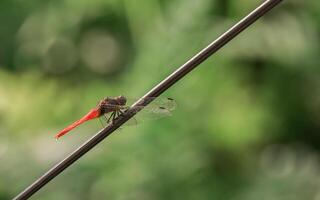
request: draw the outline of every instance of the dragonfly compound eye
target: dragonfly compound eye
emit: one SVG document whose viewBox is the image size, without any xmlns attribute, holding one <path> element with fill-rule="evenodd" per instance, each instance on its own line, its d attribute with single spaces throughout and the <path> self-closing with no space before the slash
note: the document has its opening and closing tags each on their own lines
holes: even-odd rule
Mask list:
<svg viewBox="0 0 320 200">
<path fill-rule="evenodd" d="M 126 97 L 125 97 L 121 95 L 121 96 L 118 97 L 118 103 L 121 105 L 125 105 L 127 101 Z"/>
</svg>

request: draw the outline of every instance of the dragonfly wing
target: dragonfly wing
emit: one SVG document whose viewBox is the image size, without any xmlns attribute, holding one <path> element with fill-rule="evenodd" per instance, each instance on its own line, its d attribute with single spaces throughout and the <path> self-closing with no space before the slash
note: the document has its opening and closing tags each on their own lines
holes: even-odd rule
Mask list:
<svg viewBox="0 0 320 200">
<path fill-rule="evenodd" d="M 146 109 L 150 109 L 160 107 L 162 107 L 170 111 L 174 110 L 176 108 L 176 104 L 175 100 L 171 98 L 155 97 L 149 97 L 145 98 L 146 101 L 150 101 L 152 102 L 145 107 Z M 136 101 L 135 99 L 133 102 L 133 99 L 129 98 L 128 103 L 129 101 L 129 105 Z"/>
<path fill-rule="evenodd" d="M 172 114 L 173 113 L 169 110 L 163 107 L 144 107 L 138 114 L 137 112 L 136 119 L 137 117 L 138 121 L 153 120 L 162 118 L 171 116 Z"/>
<path fill-rule="evenodd" d="M 143 107 L 139 113 L 137 113 L 136 117 L 139 122 L 142 121 L 158 119 L 160 118 L 172 116 L 172 112 L 176 107 L 176 102 L 172 99 L 166 98 L 168 99 L 159 98 L 161 99 L 156 99 L 150 103 L 150 104 L 145 107 Z"/>
<path fill-rule="evenodd" d="M 138 125 L 138 121 L 135 116 L 131 118 L 123 125 L 128 126 L 134 126 Z"/>
<path fill-rule="evenodd" d="M 132 118 L 127 121 L 124 125 L 127 126 L 137 125 L 143 121 L 157 119 L 170 116 L 172 115 L 172 111 L 176 108 L 176 103 L 173 99 L 169 98 L 161 98 L 149 97 L 145 99 L 148 100 L 152 100 L 152 102 L 146 106 L 141 106 L 139 110 L 140 110 L 140 112 Z M 107 113 L 103 118 L 103 119 L 106 124 L 110 124 L 112 121 L 112 119 L 108 121 L 109 118 L 112 113 Z M 132 101 L 133 102 L 134 102 L 138 99 L 131 98 L 127 98 L 129 103 L 127 104 L 130 105 Z M 123 106 L 121 110 L 125 113 L 125 110 L 129 108 L 129 106 Z M 111 108 L 113 107 L 118 108 L 118 106 L 116 105 L 112 105 L 108 106 Z"/>
</svg>

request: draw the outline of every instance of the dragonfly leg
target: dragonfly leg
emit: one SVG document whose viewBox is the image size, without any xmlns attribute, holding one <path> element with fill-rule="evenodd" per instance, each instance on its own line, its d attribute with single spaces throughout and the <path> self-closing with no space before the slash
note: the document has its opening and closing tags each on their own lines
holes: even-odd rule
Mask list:
<svg viewBox="0 0 320 200">
<path fill-rule="evenodd" d="M 125 113 L 121 110 L 119 110 L 119 113 L 123 115 Z"/>
<path fill-rule="evenodd" d="M 111 123 L 112 122 L 113 123 L 116 117 L 117 113 L 117 111 L 115 111 L 111 114 L 113 114 L 112 117 Z"/>
<path fill-rule="evenodd" d="M 115 113 L 113 111 L 107 120 L 108 125 L 110 121 L 112 118 L 112 122 L 113 121 Z"/>
<path fill-rule="evenodd" d="M 116 117 L 117 117 L 121 116 L 119 115 L 122 114 L 124 113 L 120 110 L 116 110 Z"/>
</svg>

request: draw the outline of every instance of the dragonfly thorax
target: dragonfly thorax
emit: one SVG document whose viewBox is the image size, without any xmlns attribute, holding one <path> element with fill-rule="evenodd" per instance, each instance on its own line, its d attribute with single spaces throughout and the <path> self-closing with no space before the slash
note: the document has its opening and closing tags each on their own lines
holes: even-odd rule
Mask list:
<svg viewBox="0 0 320 200">
<path fill-rule="evenodd" d="M 125 106 L 127 101 L 125 97 L 123 96 L 119 96 L 115 97 L 107 97 L 98 103 L 100 104 L 98 105 L 101 113 L 102 114 L 114 111 L 119 110 Z"/>
</svg>

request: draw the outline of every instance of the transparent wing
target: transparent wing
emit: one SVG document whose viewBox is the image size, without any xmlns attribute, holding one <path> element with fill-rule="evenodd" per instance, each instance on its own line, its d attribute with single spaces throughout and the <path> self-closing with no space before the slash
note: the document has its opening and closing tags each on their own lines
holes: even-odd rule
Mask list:
<svg viewBox="0 0 320 200">
<path fill-rule="evenodd" d="M 172 111 L 176 108 L 176 101 L 171 98 L 159 98 L 149 97 L 145 99 L 148 100 L 152 100 L 152 101 L 149 105 L 145 106 L 141 106 L 141 110 L 132 118 L 125 123 L 125 125 L 137 125 L 137 124 L 147 120 L 153 120 L 161 118 L 170 116 L 172 115 Z M 128 105 L 130 105 L 138 99 L 131 98 L 127 98 Z M 103 117 L 105 122 L 107 122 L 109 118 L 112 113 L 108 113 Z M 122 111 L 124 111 L 130 107 L 128 106 L 123 106 Z M 112 119 L 111 121 L 110 119 L 108 123 L 111 123 Z M 110 105 L 111 108 L 114 105 Z"/>
<path fill-rule="evenodd" d="M 150 97 L 152 98 L 148 98 L 148 100 L 151 99 L 152 101 L 151 103 L 144 107 L 140 107 L 142 108 L 135 116 L 136 120 L 141 121 L 157 119 L 170 116 L 172 115 L 172 111 L 176 108 L 176 102 L 171 98 L 158 98 Z"/>
<path fill-rule="evenodd" d="M 175 109 L 176 105 L 176 104 L 175 100 L 171 98 L 155 97 L 146 97 L 148 98 L 143 98 L 147 101 L 153 101 L 150 104 L 145 107 L 145 108 L 149 109 L 157 107 L 163 107 L 171 111 Z M 135 98 L 127 98 L 127 105 L 129 106 L 131 105 L 139 99 Z"/>
</svg>

